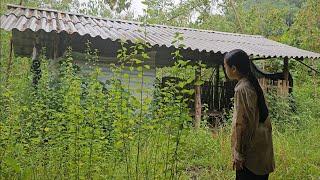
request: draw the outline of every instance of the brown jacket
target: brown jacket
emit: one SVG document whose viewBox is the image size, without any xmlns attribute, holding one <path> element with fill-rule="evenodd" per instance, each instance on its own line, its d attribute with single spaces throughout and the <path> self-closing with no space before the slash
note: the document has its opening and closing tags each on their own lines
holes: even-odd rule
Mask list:
<svg viewBox="0 0 320 180">
<path fill-rule="evenodd" d="M 232 124 L 232 128 L 231 143 L 233 155 L 234 158 L 240 160 L 244 160 L 244 166 L 254 173 L 258 175 L 262 175 L 267 174 L 273 171 L 275 167 L 274 158 L 273 146 L 272 139 L 272 129 L 271 122 L 268 117 L 264 123 L 259 123 L 259 113 L 257 101 L 257 95 L 254 88 L 251 84 L 246 78 L 242 78 L 237 84 L 235 88 L 234 106 L 234 110 Z"/>
</svg>

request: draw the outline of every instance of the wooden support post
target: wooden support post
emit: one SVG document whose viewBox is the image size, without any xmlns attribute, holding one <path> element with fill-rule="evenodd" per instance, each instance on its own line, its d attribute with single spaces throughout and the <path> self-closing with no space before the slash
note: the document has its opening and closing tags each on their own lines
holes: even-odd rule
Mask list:
<svg viewBox="0 0 320 180">
<path fill-rule="evenodd" d="M 219 77 L 220 79 L 219 74 L 220 66 L 218 63 L 216 66 L 215 76 L 214 87 L 214 109 L 216 110 L 220 110 L 219 103 L 220 99 L 219 98 Z"/>
<path fill-rule="evenodd" d="M 316 73 L 317 72 L 313 71 L 313 77 L 314 91 L 314 97 L 317 98 L 317 83 L 318 85 L 317 78 Z M 317 70 L 314 58 L 312 60 L 312 66 L 315 70 L 316 68 Z"/>
<path fill-rule="evenodd" d="M 52 48 L 53 46 L 53 60 L 56 60 L 58 58 L 59 52 L 59 38 L 57 34 L 58 33 L 54 33 L 54 38 Z"/>
<path fill-rule="evenodd" d="M 196 129 L 200 127 L 201 117 L 201 85 L 199 85 L 199 81 L 201 80 L 201 68 L 199 65 L 198 67 L 195 71 L 195 111 L 194 126 Z"/>
<path fill-rule="evenodd" d="M 33 84 L 36 88 L 36 84 L 37 85 L 41 75 L 40 62 L 39 58 L 40 50 L 40 45 L 38 36 L 36 34 L 34 41 L 34 45 L 32 55 L 32 60 L 31 71 L 33 74 Z"/>
<path fill-rule="evenodd" d="M 13 40 L 11 36 L 10 41 L 10 49 L 8 62 L 6 74 L 6 81 L 5 79 L 6 85 L 7 85 L 9 81 L 9 79 L 11 72 L 12 61 L 13 47 Z"/>
<path fill-rule="evenodd" d="M 289 68 L 288 61 L 288 57 L 285 57 L 284 60 L 284 64 L 283 68 L 284 78 L 285 85 L 284 86 L 286 89 L 285 88 L 284 92 L 289 92 Z"/>
</svg>

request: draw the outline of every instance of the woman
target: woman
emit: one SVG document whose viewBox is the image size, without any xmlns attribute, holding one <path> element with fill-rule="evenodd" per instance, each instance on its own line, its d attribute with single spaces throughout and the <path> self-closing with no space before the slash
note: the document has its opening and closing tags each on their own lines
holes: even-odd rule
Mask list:
<svg viewBox="0 0 320 180">
<path fill-rule="evenodd" d="M 272 139 L 272 129 L 270 120 L 268 116 L 268 110 L 262 89 L 259 84 L 257 79 L 251 71 L 251 65 L 248 55 L 243 50 L 237 49 L 231 51 L 225 55 L 224 64 L 227 76 L 231 79 L 239 81 L 238 82 L 235 88 L 234 105 L 234 115 L 233 113 L 231 140 L 233 159 L 233 167 L 236 171 L 236 179 L 254 180 L 257 179 L 268 179 L 269 173 L 273 172 L 275 166 Z"/>
</svg>

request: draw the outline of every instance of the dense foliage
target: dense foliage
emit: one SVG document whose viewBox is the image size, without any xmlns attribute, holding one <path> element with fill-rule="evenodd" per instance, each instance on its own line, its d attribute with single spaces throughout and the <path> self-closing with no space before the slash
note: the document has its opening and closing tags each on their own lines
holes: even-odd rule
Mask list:
<svg viewBox="0 0 320 180">
<path fill-rule="evenodd" d="M 9 56 L 9 45 L 11 34 L 1 30 L 0 95 L 0 179 L 186 179 L 194 178 L 211 179 L 234 179 L 231 163 L 230 140 L 230 121 L 212 131 L 204 122 L 197 131 L 192 126 L 192 121 L 187 107 L 188 99 L 181 93 L 194 94 L 185 86 L 194 79 L 187 78 L 194 73 L 194 67 L 180 55 L 179 49 L 173 55 L 175 62 L 174 66 L 166 72 L 183 80 L 179 83 L 167 82 L 165 87 L 156 87 L 155 91 L 150 92 L 143 83 L 138 87 L 129 87 L 132 75 L 123 71 L 127 65 L 131 71 L 137 70 L 142 83 L 144 71 L 151 68 L 143 62 L 150 60 L 145 50 L 149 45 L 138 41 L 135 46 L 129 48 L 123 43 L 123 47 L 118 52 L 119 62 L 112 66 L 112 77 L 106 82 L 100 82 L 98 78 L 104 74 L 95 64 L 98 55 L 87 45 L 87 60 L 92 70 L 87 74 L 79 73 L 73 65 L 72 49 L 62 58 L 58 71 L 50 70 L 50 61 L 43 54 L 47 49 L 43 49 L 39 59 L 41 63 L 41 77 L 36 86 L 33 82 L 34 73 L 31 69 L 31 58 L 13 56 L 11 62 Z M 146 15 L 139 18 L 148 22 L 243 33 L 258 34 L 298 47 L 319 52 L 319 0 L 311 0 L 269 1 L 265 0 L 255 1 L 248 0 L 230 1 L 185 0 L 177 4 L 169 0 L 145 1 L 149 8 Z M 320 177 L 320 147 L 316 140 L 320 138 L 318 131 L 320 127 L 320 101 L 319 76 L 297 62 L 293 61 L 290 66 L 294 79 L 294 93 L 289 97 L 280 97 L 273 93 L 267 94 L 274 130 L 274 142 L 276 158 L 276 171 L 271 175 L 271 179 L 316 179 Z M 119 16 L 130 7 L 130 1 L 88 1 L 82 10 L 93 15 Z M 60 9 L 73 11 L 77 1 L 62 1 L 58 4 L 51 1 L 24 1 L 26 5 L 37 6 L 42 3 Z M 282 61 L 275 60 L 265 64 L 269 70 L 278 70 Z M 319 70 L 320 63 L 316 61 L 305 61 Z M 183 39 L 183 35 L 177 34 L 173 43 L 180 43 Z M 1 14 L 5 11 L 5 2 L 19 3 L 12 1 L 2 1 Z M 221 11 L 218 15 L 212 12 L 212 7 L 216 7 Z M 131 58 L 140 53 L 142 58 Z M 130 14 L 125 18 L 134 18 Z M 153 96 L 144 96 L 148 92 Z"/>
</svg>

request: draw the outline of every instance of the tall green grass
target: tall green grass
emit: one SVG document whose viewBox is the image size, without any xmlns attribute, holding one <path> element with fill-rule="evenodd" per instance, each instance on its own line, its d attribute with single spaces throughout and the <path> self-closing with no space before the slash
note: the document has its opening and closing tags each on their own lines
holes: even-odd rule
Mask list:
<svg viewBox="0 0 320 180">
<path fill-rule="evenodd" d="M 72 64 L 73 58 L 69 50 L 66 57 L 62 59 L 58 75 L 53 75 L 48 66 L 48 60 L 43 56 L 38 57 L 41 63 L 41 78 L 36 86 L 32 82 L 34 75 L 30 70 L 32 61 L 28 58 L 13 57 L 12 70 L 6 83 L 6 62 L 1 62 L 0 127 L 0 179 L 191 179 L 232 179 L 236 176 L 232 168 L 230 142 L 230 124 L 218 127 L 214 132 L 205 125 L 197 130 L 193 129 L 188 113 L 187 100 L 181 93 L 194 93 L 185 88 L 188 80 L 178 84 L 168 82 L 165 88 L 157 88 L 154 99 L 142 97 L 143 89 L 143 83 L 140 89 L 140 97 L 133 96 L 129 87 L 130 75 L 122 74 L 122 67 L 131 63 L 129 57 L 143 53 L 146 46 L 139 43 L 130 50 L 124 48 L 119 51 L 121 64 L 113 68 L 113 76 L 107 86 L 100 82 L 98 77 L 103 73 L 98 69 L 93 67 L 91 72 L 85 77 L 76 72 Z M 301 74 L 295 78 L 308 78 L 296 86 L 294 96 L 296 112 L 292 112 L 287 99 L 279 97 L 273 94 L 267 95 L 273 123 L 273 133 L 276 161 L 276 171 L 270 175 L 270 179 L 320 179 L 320 155 L 318 139 L 320 138 L 319 97 L 314 97 L 314 89 L 309 76 Z M 174 67 L 177 71 L 188 67 L 188 62 L 183 60 L 179 52 L 175 52 L 176 63 Z M 139 69 L 141 79 L 145 68 L 149 68 L 142 64 Z M 88 51 L 88 56 L 92 62 L 95 55 L 92 51 Z M 145 54 L 139 62 L 147 61 L 149 57 Z M 127 79 L 127 82 L 122 82 L 117 79 Z M 7 60 L 5 53 L 2 59 Z"/>
</svg>

